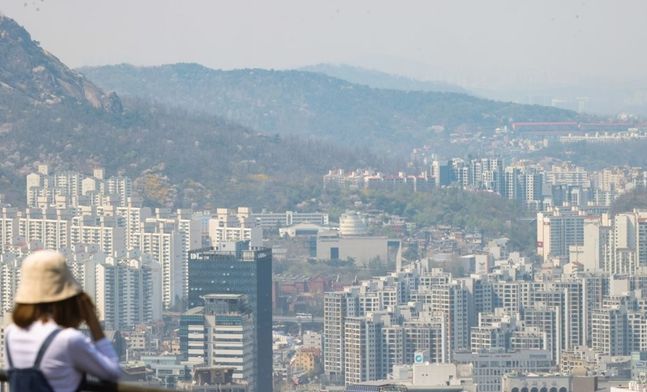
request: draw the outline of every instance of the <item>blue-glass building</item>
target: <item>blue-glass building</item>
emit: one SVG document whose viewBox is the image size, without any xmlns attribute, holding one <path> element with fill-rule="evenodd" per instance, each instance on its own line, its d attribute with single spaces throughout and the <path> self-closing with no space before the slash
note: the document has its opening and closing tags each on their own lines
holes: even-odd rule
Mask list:
<svg viewBox="0 0 647 392">
<path fill-rule="evenodd" d="M 256 340 L 256 359 L 257 391 L 272 391 L 272 257 L 271 250 L 266 248 L 251 248 L 248 241 L 221 243 L 214 247 L 189 251 L 188 279 L 189 293 L 189 308 L 205 305 L 202 297 L 209 294 L 245 294 L 254 316 Z"/>
</svg>

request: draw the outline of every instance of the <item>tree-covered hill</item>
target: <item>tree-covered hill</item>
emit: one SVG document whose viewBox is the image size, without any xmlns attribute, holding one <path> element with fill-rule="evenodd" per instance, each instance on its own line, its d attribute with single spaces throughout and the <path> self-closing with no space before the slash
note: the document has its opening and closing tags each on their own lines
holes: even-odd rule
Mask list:
<svg viewBox="0 0 647 392">
<path fill-rule="evenodd" d="M 118 65 L 79 69 L 83 74 L 103 88 L 127 96 L 137 96 L 193 111 L 214 114 L 263 132 L 315 137 L 346 145 L 363 146 L 369 145 L 382 151 L 408 152 L 411 147 L 442 140 L 452 130 L 461 126 L 477 130 L 491 131 L 497 126 L 508 124 L 510 120 L 521 121 L 541 121 L 570 120 L 578 117 L 575 112 L 547 107 L 523 105 L 492 101 L 456 93 L 378 89 L 351 83 L 318 73 L 298 71 L 284 71 L 249 69 L 226 71 L 210 69 L 196 64 L 176 64 L 153 67 L 136 67 L 129 65 Z M 447 131 L 443 134 L 432 132 L 432 126 L 442 125 Z"/>
<path fill-rule="evenodd" d="M 126 174 L 136 179 L 136 184 L 152 205 L 183 206 L 227 206 L 245 205 L 276 208 L 291 206 L 309 196 L 311 190 L 320 186 L 322 173 L 334 166 L 354 167 L 363 164 L 360 153 L 313 140 L 260 133 L 211 115 L 189 113 L 133 99 L 122 100 L 114 95 L 107 94 L 79 74 L 71 70 L 33 41 L 25 30 L 9 18 L 0 15 L 0 158 L 0 193 L 6 194 L 6 201 L 19 205 L 24 202 L 24 176 L 35 168 L 35 163 L 48 163 L 56 169 L 71 169 L 88 172 L 95 166 L 105 166 L 109 174 Z"/>
<path fill-rule="evenodd" d="M 105 166 L 109 172 L 126 174 L 138 179 L 138 184 L 144 187 L 145 194 L 152 203 L 162 205 L 249 205 L 257 207 L 288 207 L 302 200 L 304 188 L 320 186 L 322 172 L 335 165 L 353 166 L 360 163 L 356 153 L 318 142 L 265 135 L 213 117 L 191 115 L 154 106 L 144 103 L 126 102 L 124 113 L 118 116 L 91 109 L 80 111 L 78 107 L 65 105 L 30 110 L 30 115 L 12 123 L 0 136 L 0 154 L 7 158 L 0 163 L 0 171 L 14 184 L 21 184 L 22 176 L 35 167 L 34 162 L 46 162 L 56 167 L 89 171 L 95 165 Z"/>
</svg>

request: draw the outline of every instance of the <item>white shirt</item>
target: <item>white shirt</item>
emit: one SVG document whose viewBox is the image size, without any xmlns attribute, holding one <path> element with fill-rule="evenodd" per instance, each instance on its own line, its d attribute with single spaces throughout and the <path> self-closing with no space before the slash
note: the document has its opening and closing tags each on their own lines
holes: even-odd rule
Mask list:
<svg viewBox="0 0 647 392">
<path fill-rule="evenodd" d="M 51 386 L 55 392 L 75 392 L 82 379 L 82 374 L 86 373 L 103 380 L 115 381 L 121 376 L 121 370 L 118 363 L 118 357 L 110 341 L 104 338 L 94 343 L 80 331 L 72 328 L 65 328 L 53 340 L 44 354 L 40 368 Z M 51 332 L 59 326 L 53 321 L 44 322 L 36 321 L 29 328 L 23 329 L 12 324 L 6 328 L 5 336 L 8 341 L 14 368 L 29 368 L 33 366 L 38 351 L 44 341 Z M 7 352 L 5 344 L 5 363 L 8 368 Z"/>
</svg>

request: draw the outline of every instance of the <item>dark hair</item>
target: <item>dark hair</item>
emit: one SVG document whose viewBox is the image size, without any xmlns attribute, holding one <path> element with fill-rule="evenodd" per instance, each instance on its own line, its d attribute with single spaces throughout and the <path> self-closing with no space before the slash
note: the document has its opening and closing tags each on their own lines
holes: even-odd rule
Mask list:
<svg viewBox="0 0 647 392">
<path fill-rule="evenodd" d="M 59 301 L 46 303 L 30 304 L 15 304 L 12 315 L 13 322 L 22 329 L 29 327 L 34 322 L 39 320 L 46 321 L 51 318 L 60 326 L 66 328 L 78 328 L 80 324 L 84 321 L 81 313 L 79 297 L 87 294 L 81 293 L 72 297 Z"/>
</svg>

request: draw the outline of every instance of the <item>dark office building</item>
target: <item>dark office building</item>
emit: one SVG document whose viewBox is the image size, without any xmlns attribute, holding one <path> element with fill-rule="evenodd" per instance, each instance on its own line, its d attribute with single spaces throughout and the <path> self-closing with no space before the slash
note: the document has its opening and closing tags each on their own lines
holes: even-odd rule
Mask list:
<svg viewBox="0 0 647 392">
<path fill-rule="evenodd" d="M 248 240 L 221 244 L 215 247 L 189 251 L 189 299 L 189 308 L 204 305 L 202 297 L 208 294 L 229 293 L 247 295 L 248 300 L 254 314 L 256 339 L 256 362 L 257 386 L 256 391 L 272 392 L 272 297 L 272 260 L 271 249 L 263 248 L 255 248 L 251 249 Z"/>
</svg>

